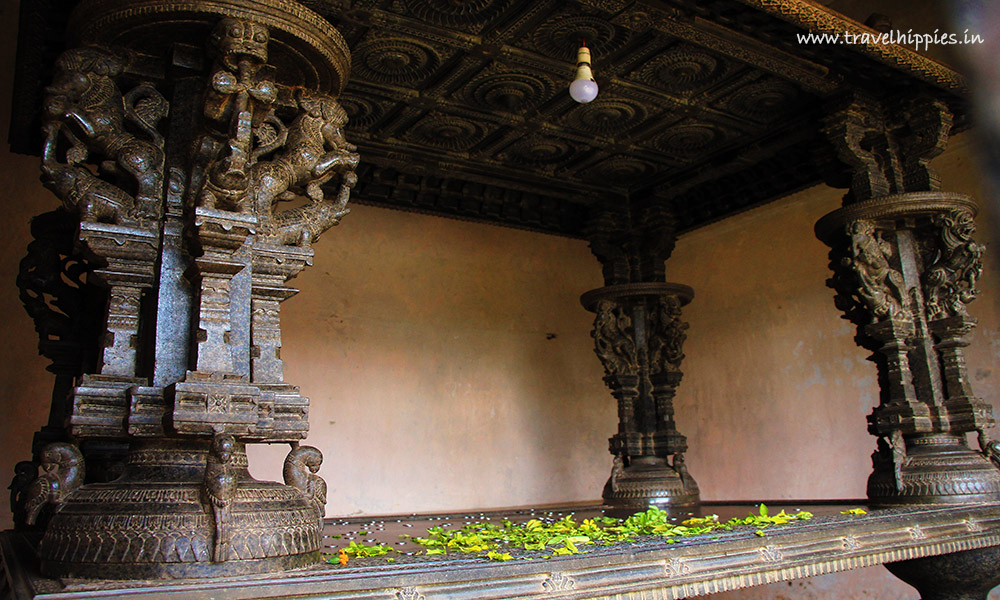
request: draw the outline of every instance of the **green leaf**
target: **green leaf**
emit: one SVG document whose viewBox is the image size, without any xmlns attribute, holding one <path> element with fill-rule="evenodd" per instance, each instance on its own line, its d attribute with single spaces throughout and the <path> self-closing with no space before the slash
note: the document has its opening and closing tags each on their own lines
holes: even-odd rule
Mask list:
<svg viewBox="0 0 1000 600">
<path fill-rule="evenodd" d="M 760 506 L 760 516 L 765 517 L 769 516 L 768 515 L 768 510 L 767 506 L 763 503 L 761 503 Z"/>
</svg>

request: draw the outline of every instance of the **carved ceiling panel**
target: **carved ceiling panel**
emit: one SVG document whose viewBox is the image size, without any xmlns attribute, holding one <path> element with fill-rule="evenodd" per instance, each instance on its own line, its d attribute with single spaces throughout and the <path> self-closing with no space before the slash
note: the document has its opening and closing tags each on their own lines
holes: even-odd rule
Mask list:
<svg viewBox="0 0 1000 600">
<path fill-rule="evenodd" d="M 825 172 L 819 122 L 826 104 L 855 87 L 883 97 L 907 86 L 923 86 L 949 104 L 961 129 L 966 111 L 961 76 L 899 47 L 863 51 L 844 46 L 799 45 L 795 34 L 807 31 L 838 31 L 861 27 L 821 7 L 792 0 L 300 0 L 342 31 L 352 53 L 352 73 L 340 100 L 349 115 L 348 134 L 362 155 L 356 201 L 580 237 L 587 212 L 597 204 L 663 203 L 675 212 L 682 228 L 690 228 L 821 180 Z M 581 38 L 591 47 L 600 94 L 591 104 L 576 104 L 567 92 Z M 23 7 L 22 34 L 49 41 L 60 25 L 50 9 L 73 5 L 72 0 L 40 0 Z M 24 152 L 37 137 L 16 110 L 29 105 L 16 99 L 12 141 Z M 22 84 L 19 96 L 35 94 L 48 75 L 42 69 L 35 86 Z"/>
</svg>

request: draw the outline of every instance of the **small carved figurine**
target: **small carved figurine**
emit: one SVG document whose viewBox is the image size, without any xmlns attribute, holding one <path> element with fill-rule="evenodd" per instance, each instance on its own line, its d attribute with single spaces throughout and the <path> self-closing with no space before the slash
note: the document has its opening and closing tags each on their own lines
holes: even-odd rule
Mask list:
<svg viewBox="0 0 1000 600">
<path fill-rule="evenodd" d="M 613 465 L 609 483 L 612 491 L 617 493 L 619 490 L 619 481 L 625 472 L 625 463 L 623 457 L 619 455 L 615 455 L 613 461 Z"/>
<path fill-rule="evenodd" d="M 673 469 L 677 472 L 685 486 L 689 485 L 688 481 L 691 481 L 691 477 L 688 470 L 683 453 L 676 453 L 673 458 Z"/>
<path fill-rule="evenodd" d="M 231 542 L 228 527 L 231 505 L 234 499 L 238 485 L 236 470 L 232 464 L 235 440 L 231 434 L 216 434 L 213 439 L 205 470 L 204 491 L 212 508 L 215 522 L 215 539 L 213 557 L 214 562 L 222 562 L 230 559 Z"/>
<path fill-rule="evenodd" d="M 682 348 L 686 337 L 687 324 L 680 319 L 681 314 L 680 303 L 677 297 L 671 296 L 660 297 L 655 307 L 649 316 L 649 333 L 650 369 L 653 374 L 669 371 L 678 371 L 684 356 Z"/>
<path fill-rule="evenodd" d="M 294 446 L 286 457 L 283 469 L 283 477 L 285 484 L 299 489 L 312 503 L 317 513 L 320 529 L 322 531 L 327 497 L 327 487 L 325 481 L 316 474 L 322 465 L 323 455 L 317 448 L 309 446 Z"/>
<path fill-rule="evenodd" d="M 629 330 L 631 326 L 631 319 L 612 301 L 605 299 L 598 302 L 592 337 L 595 341 L 595 352 L 601 360 L 608 375 L 616 375 L 633 373 L 637 367 L 636 362 L 636 349 Z"/>
<path fill-rule="evenodd" d="M 892 431 L 890 438 L 890 445 L 892 453 L 893 470 L 897 491 L 902 492 L 904 488 L 904 484 L 902 472 L 904 467 L 908 464 L 910 460 L 907 455 L 905 441 L 902 432 L 897 429 Z"/>
<path fill-rule="evenodd" d="M 83 484 L 85 473 L 83 456 L 76 447 L 68 443 L 56 442 L 48 445 L 42 450 L 38 475 L 21 495 L 24 507 L 25 523 L 29 525 L 35 525 L 43 510 L 50 505 L 57 506 L 66 500 L 68 495 Z"/>
<path fill-rule="evenodd" d="M 25 513 L 24 511 L 27 491 L 32 482 L 36 480 L 38 475 L 38 469 L 34 463 L 30 461 L 20 461 L 15 466 L 15 474 L 8 488 L 10 491 L 10 509 L 13 516 L 15 527 L 22 527 L 25 523 Z"/>
<path fill-rule="evenodd" d="M 901 317 L 906 303 L 905 284 L 901 274 L 890 266 L 888 259 L 892 254 L 892 246 L 880 238 L 873 223 L 863 220 L 852 222 L 848 227 L 848 233 L 851 238 L 851 249 L 852 259 L 846 259 L 860 282 L 859 296 L 864 300 L 872 314 L 872 321 L 876 322 L 882 319 Z"/>
</svg>

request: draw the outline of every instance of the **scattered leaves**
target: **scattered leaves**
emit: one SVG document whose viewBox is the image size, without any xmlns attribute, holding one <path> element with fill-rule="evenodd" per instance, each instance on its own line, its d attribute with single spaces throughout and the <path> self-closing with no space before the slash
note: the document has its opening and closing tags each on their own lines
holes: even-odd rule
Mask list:
<svg viewBox="0 0 1000 600">
<path fill-rule="evenodd" d="M 864 509 L 858 508 L 853 508 L 841 512 L 841 514 L 848 515 L 865 515 L 868 513 Z"/>
<path fill-rule="evenodd" d="M 600 545 L 607 546 L 636 539 L 641 536 L 654 536 L 664 538 L 667 543 L 672 543 L 678 538 L 700 535 L 720 530 L 727 531 L 742 527 L 753 527 L 755 535 L 764 537 L 766 528 L 812 518 L 812 514 L 803 510 L 789 515 L 783 510 L 773 516 L 765 505 L 761 503 L 758 513 L 720 523 L 717 515 L 687 519 L 678 525 L 663 509 L 651 507 L 624 520 L 602 516 L 577 523 L 571 514 L 560 519 L 531 519 L 521 525 L 508 520 L 470 523 L 456 530 L 438 526 L 429 528 L 425 537 L 412 537 L 412 541 L 422 546 L 425 555 L 446 555 L 453 552 L 476 555 L 491 561 L 509 561 L 515 557 L 507 550 L 521 550 L 530 553 L 525 559 L 572 555 L 586 552 L 588 546 Z M 383 556 L 396 550 L 383 544 L 369 546 L 352 541 L 348 546 L 339 550 L 337 562 L 345 566 L 350 558 Z M 850 514 L 866 514 L 861 512 L 844 511 Z M 390 556 L 386 561 L 395 562 Z"/>
</svg>

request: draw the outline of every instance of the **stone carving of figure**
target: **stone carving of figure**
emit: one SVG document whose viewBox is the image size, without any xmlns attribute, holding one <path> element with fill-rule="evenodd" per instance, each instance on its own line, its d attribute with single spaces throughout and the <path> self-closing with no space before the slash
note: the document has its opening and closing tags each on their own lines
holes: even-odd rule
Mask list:
<svg viewBox="0 0 1000 600">
<path fill-rule="evenodd" d="M 310 501 L 317 512 L 320 527 L 322 531 L 327 497 L 327 486 L 325 482 L 317 473 L 322 464 L 322 454 L 317 448 L 309 446 L 295 446 L 286 457 L 283 468 L 283 477 L 285 484 L 299 489 Z"/>
<path fill-rule="evenodd" d="M 67 210 L 78 213 L 81 220 L 119 223 L 132 216 L 135 206 L 134 198 L 118 187 L 95 176 L 86 168 L 74 165 L 59 163 L 54 156 L 56 129 L 50 127 L 49 138 L 54 141 L 46 143 L 41 169 L 43 174 L 42 183 L 60 198 Z"/>
<path fill-rule="evenodd" d="M 322 186 L 336 174 L 343 174 L 354 170 L 360 160 L 355 147 L 344 138 L 343 129 L 347 122 L 347 114 L 335 99 L 329 96 L 305 89 L 298 89 L 296 95 L 301 110 L 289 127 L 284 151 L 274 160 L 258 163 L 254 170 L 254 179 L 257 185 L 256 207 L 259 214 L 269 214 L 275 201 L 290 197 L 289 189 L 302 189 L 312 201 L 323 202 Z"/>
<path fill-rule="evenodd" d="M 627 314 L 623 313 L 618 305 L 607 299 L 598 301 L 594 328 L 592 335 L 595 341 L 595 351 L 602 362 L 608 375 L 635 374 L 637 367 L 636 349 L 630 330 L 632 323 Z"/>
<path fill-rule="evenodd" d="M 131 176 L 135 183 L 137 208 L 147 215 L 157 215 L 162 188 L 163 164 L 162 138 L 154 127 L 169 109 L 165 99 L 150 85 L 137 86 L 124 97 L 113 79 L 123 72 L 125 60 L 116 53 L 97 47 L 83 47 L 65 51 L 56 62 L 56 75 L 52 86 L 47 88 L 43 116 L 46 122 L 47 136 L 43 153 L 43 174 L 50 179 L 49 184 L 67 203 L 73 201 L 66 196 L 75 197 L 86 206 L 85 212 L 108 218 L 108 211 L 120 211 L 128 208 L 127 194 L 96 178 L 88 170 L 75 166 L 94 152 L 107 159 L 100 165 L 103 170 Z M 55 157 L 61 133 L 70 144 L 65 165 L 58 163 Z M 126 130 L 126 117 L 144 131 L 150 140 L 142 139 Z M 97 209 L 103 202 L 107 209 Z"/>
<path fill-rule="evenodd" d="M 214 562 L 222 562 L 230 559 L 231 540 L 228 525 L 231 507 L 238 485 L 237 474 L 233 462 L 233 454 L 235 447 L 235 439 L 230 434 L 216 434 L 213 438 L 205 469 L 204 490 L 213 512 L 215 524 L 215 536 L 213 558 Z"/>
<path fill-rule="evenodd" d="M 38 469 L 34 463 L 30 461 L 20 461 L 15 466 L 15 474 L 8 488 L 10 491 L 10 509 L 16 527 L 21 527 L 25 522 L 25 514 L 24 510 L 27 496 L 27 492 L 32 482 L 36 480 L 38 475 Z"/>
<path fill-rule="evenodd" d="M 302 89 L 297 91 L 296 96 L 300 111 L 288 128 L 284 146 L 273 160 L 258 162 L 251 171 L 255 190 L 255 205 L 262 231 L 267 232 L 278 235 L 282 243 L 300 245 L 314 242 L 323 231 L 339 222 L 349 211 L 346 207 L 350 192 L 357 180 L 354 172 L 359 160 L 356 147 L 345 139 L 343 129 L 347 122 L 346 112 L 332 97 Z M 312 202 L 295 209 L 274 213 L 277 201 L 294 197 L 294 192 L 304 193 Z M 322 186 L 339 174 L 341 183 L 339 193 L 335 201 L 326 201 Z"/>
<path fill-rule="evenodd" d="M 965 305 L 973 300 L 978 293 L 976 286 L 977 281 L 982 272 L 982 256 L 985 248 L 971 239 L 976 230 L 972 215 L 966 210 L 957 210 L 937 217 L 937 223 L 940 228 L 940 244 L 931 267 L 925 272 L 924 283 L 928 317 L 932 319 L 968 314 Z"/>
<path fill-rule="evenodd" d="M 685 460 L 684 453 L 676 453 L 673 458 L 673 464 L 672 462 L 673 469 L 677 472 L 685 486 L 691 485 L 694 482 L 689 473 Z"/>
<path fill-rule="evenodd" d="M 48 506 L 63 503 L 68 495 L 83 484 L 85 475 L 84 458 L 75 446 L 67 443 L 57 442 L 47 445 L 42 451 L 38 476 L 21 495 L 26 524 L 34 525 L 44 509 Z"/>
<path fill-rule="evenodd" d="M 650 369 L 653 374 L 668 371 L 677 371 L 684 357 L 682 349 L 686 336 L 688 325 L 680 319 L 681 313 L 679 298 L 672 296 L 666 296 L 659 299 L 649 318 L 650 324 Z"/>
<path fill-rule="evenodd" d="M 209 179 L 201 198 L 203 206 L 215 206 L 220 199 L 227 205 L 223 208 L 245 211 L 250 209 L 250 199 L 247 195 L 248 173 L 253 157 L 251 149 L 254 129 L 262 124 L 271 114 L 271 106 L 278 95 L 274 82 L 258 77 L 258 72 L 267 60 L 268 53 L 269 33 L 266 26 L 252 21 L 228 17 L 220 20 L 210 37 L 210 44 L 216 56 L 215 69 L 205 102 L 204 115 L 221 130 L 214 135 L 225 140 L 226 148 L 210 170 Z M 202 142 L 212 159 L 223 144 L 210 138 Z"/>
<path fill-rule="evenodd" d="M 863 220 L 852 222 L 848 227 L 848 233 L 851 238 L 851 259 L 845 259 L 856 275 L 860 283 L 859 296 L 864 300 L 872 314 L 873 322 L 892 317 L 900 317 L 906 304 L 905 284 L 901 274 L 890 266 L 888 258 L 892 256 L 892 246 L 880 237 L 873 223 Z"/>
<path fill-rule="evenodd" d="M 625 472 L 625 462 L 622 456 L 618 455 L 614 455 L 613 464 L 609 483 L 612 491 L 617 493 L 619 490 L 619 481 Z"/>
</svg>

